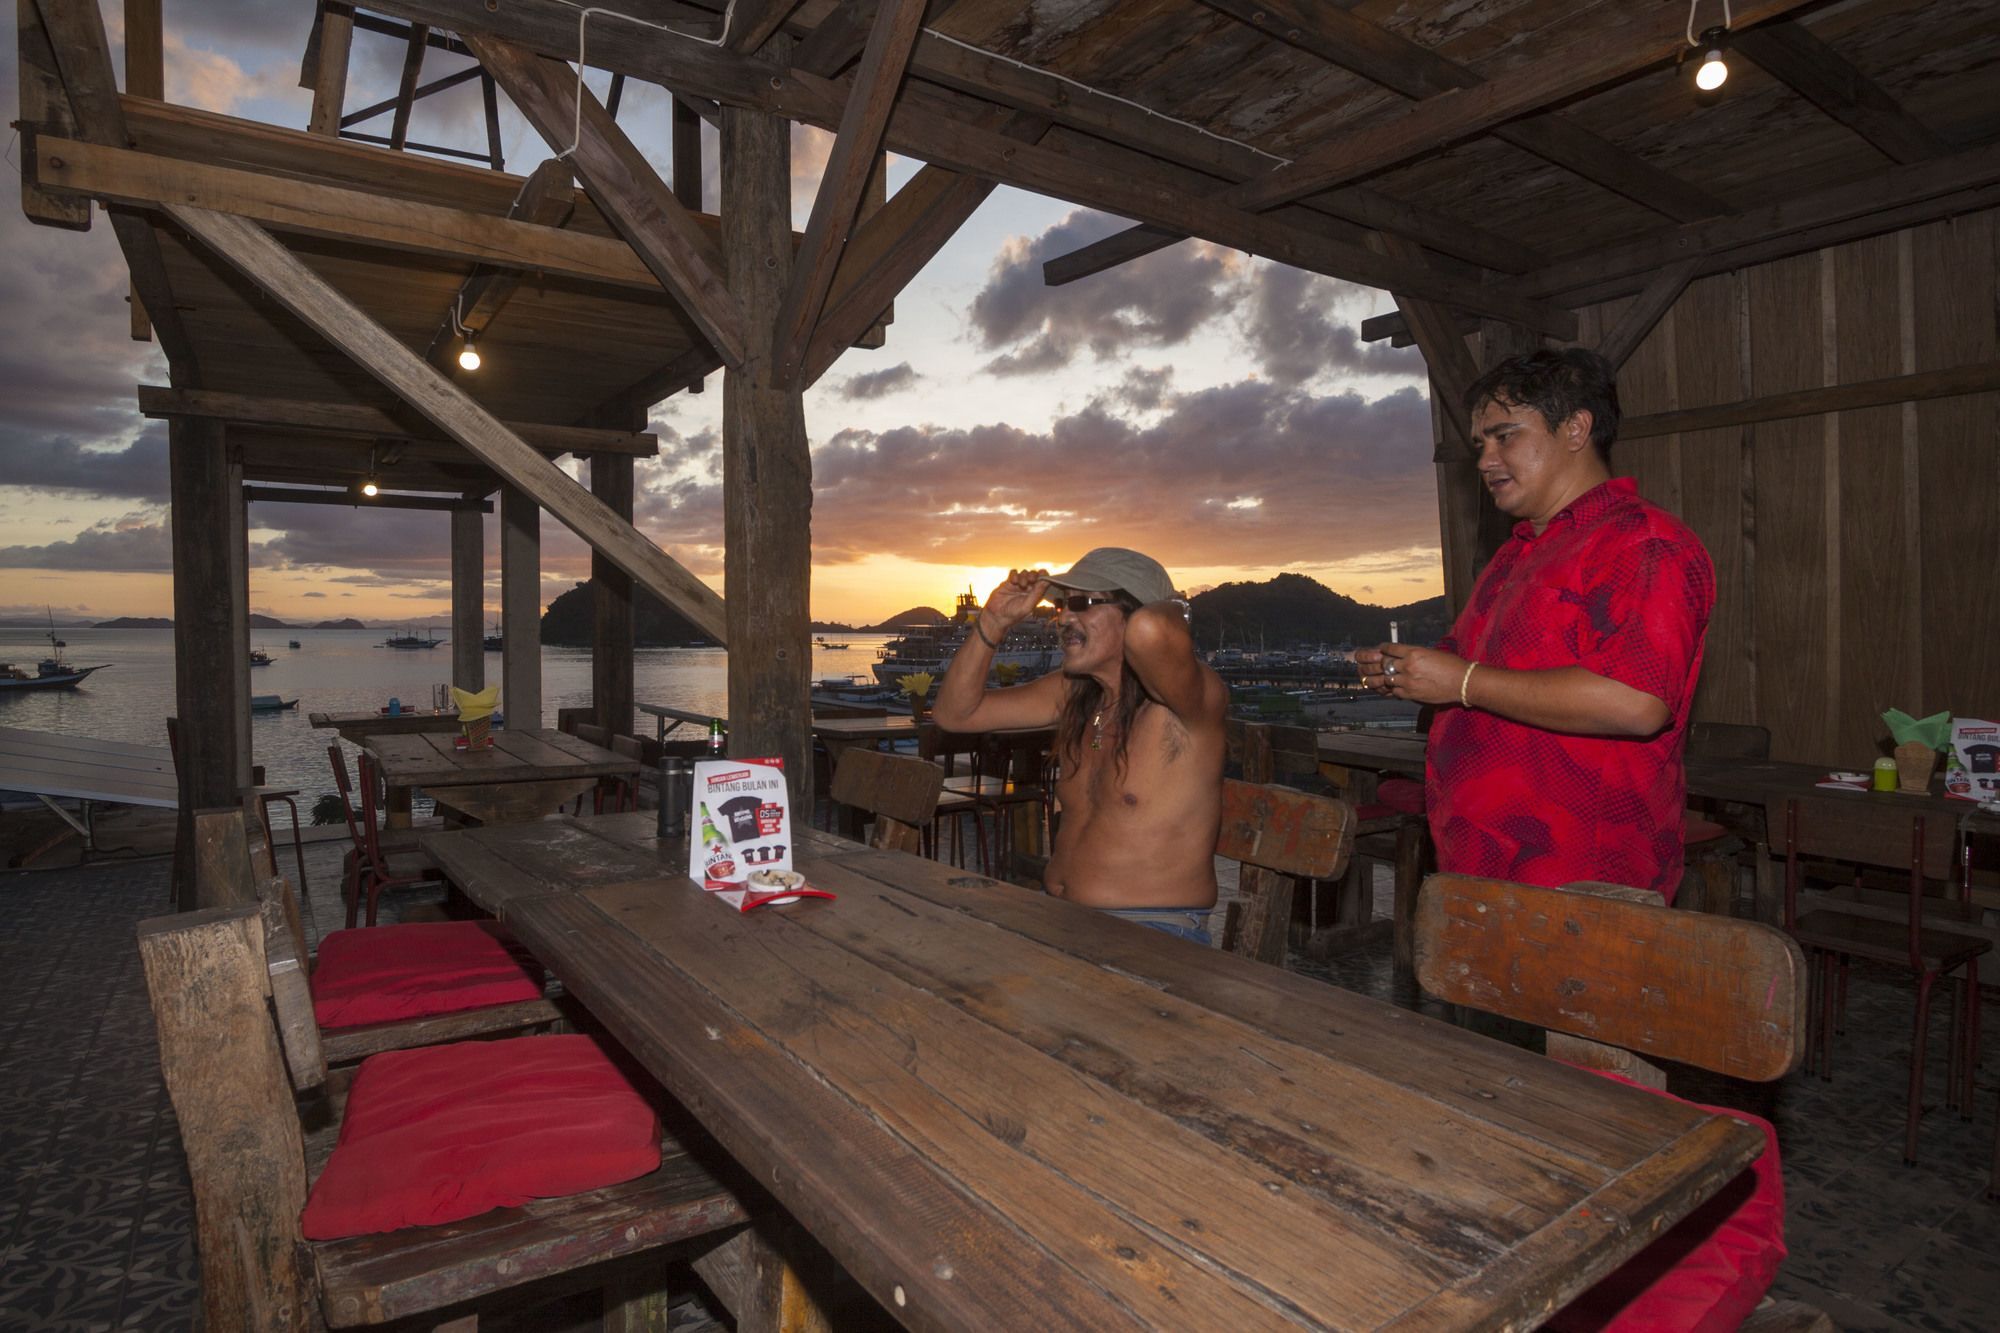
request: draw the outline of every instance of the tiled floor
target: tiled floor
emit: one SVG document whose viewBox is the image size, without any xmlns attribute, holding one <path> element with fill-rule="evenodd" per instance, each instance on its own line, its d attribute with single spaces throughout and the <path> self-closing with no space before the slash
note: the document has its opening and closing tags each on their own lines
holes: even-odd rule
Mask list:
<svg viewBox="0 0 2000 1333">
<path fill-rule="evenodd" d="M 158 1078 L 152 1026 L 131 931 L 140 919 L 168 911 L 166 862 L 150 860 L 0 876 L 0 1226 L 0 1330 L 177 1329 L 193 1327 L 197 1296 L 187 1184 L 174 1119 Z M 1774 1088 L 1675 1084 L 1685 1094 L 1763 1112 L 1778 1124 L 1786 1162 L 1791 1256 L 1780 1275 L 1777 1292 L 1812 1302 L 1851 1329 L 1995 1330 L 2000 1323 L 2000 1205 L 1983 1197 L 1997 1109 L 1991 1051 L 1972 1121 L 1934 1109 L 1924 1122 L 1919 1166 L 1901 1165 L 1902 1087 L 1911 1011 L 1909 985 L 1863 971 L 1856 975 L 1833 1083 L 1795 1077 Z M 1422 1002 L 1380 955 L 1294 961 L 1301 971 L 1405 1005 Z M 339 927 L 336 843 L 309 849 L 319 929 Z M 393 919 L 416 899 L 384 898 L 384 919 Z M 2000 1032 L 2000 1005 L 1988 1000 L 1985 1031 Z M 1941 1083 L 1942 1021 L 1934 1049 L 1934 1091 Z"/>
</svg>

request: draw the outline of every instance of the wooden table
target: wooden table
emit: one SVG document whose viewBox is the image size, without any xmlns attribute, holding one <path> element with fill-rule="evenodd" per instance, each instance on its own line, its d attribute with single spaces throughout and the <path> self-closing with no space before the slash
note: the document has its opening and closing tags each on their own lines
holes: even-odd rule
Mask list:
<svg viewBox="0 0 2000 1333">
<path fill-rule="evenodd" d="M 503 729 L 492 732 L 492 747 L 478 750 L 456 750 L 453 736 L 435 732 L 377 735 L 366 738 L 365 745 L 379 763 L 384 783 L 392 792 L 423 788 L 442 806 L 487 824 L 540 819 L 591 788 L 600 777 L 637 775 L 641 763 L 550 728 L 519 731 Z"/>
<path fill-rule="evenodd" d="M 636 705 L 639 712 L 654 716 L 656 720 L 656 739 L 663 742 L 672 731 L 685 724 L 693 725 L 705 733 L 708 725 L 715 715 L 666 705 L 640 703 Z"/>
<path fill-rule="evenodd" d="M 455 707 L 440 714 L 407 710 L 396 715 L 370 710 L 337 713 L 309 712 L 309 724 L 316 729 L 331 729 L 350 743 L 360 745 L 373 736 L 441 732 L 457 733 L 458 717 Z"/>
<path fill-rule="evenodd" d="M 896 1319 L 913 1328 L 1058 1329 L 1525 1326 L 1597 1279 L 1742 1169 L 1761 1149 L 1759 1132 L 1349 992 L 929 862 L 801 832 L 800 868 L 839 899 L 738 915 L 685 879 L 681 846 L 657 846 L 643 814 L 426 835 L 423 847 L 470 897 L 496 914 Z"/>
</svg>

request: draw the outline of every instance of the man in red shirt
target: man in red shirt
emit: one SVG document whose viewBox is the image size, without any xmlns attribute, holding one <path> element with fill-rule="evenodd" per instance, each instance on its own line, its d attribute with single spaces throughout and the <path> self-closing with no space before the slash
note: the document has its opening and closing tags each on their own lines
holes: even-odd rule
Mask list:
<svg viewBox="0 0 2000 1333">
<path fill-rule="evenodd" d="M 1428 743 L 1427 810 L 1442 870 L 1552 886 L 1591 880 L 1657 889 L 1671 902 L 1682 873 L 1683 743 L 1716 589 L 1712 561 L 1691 530 L 1638 495 L 1631 479 L 1611 477 L 1607 457 L 1620 417 L 1610 364 L 1592 351 L 1541 350 L 1502 362 L 1467 391 L 1477 466 L 1500 511 L 1517 520 L 1511 537 L 1479 577 L 1450 634 L 1434 648 L 1392 643 L 1356 653 L 1365 683 L 1384 694 L 1438 706 Z"/>
</svg>

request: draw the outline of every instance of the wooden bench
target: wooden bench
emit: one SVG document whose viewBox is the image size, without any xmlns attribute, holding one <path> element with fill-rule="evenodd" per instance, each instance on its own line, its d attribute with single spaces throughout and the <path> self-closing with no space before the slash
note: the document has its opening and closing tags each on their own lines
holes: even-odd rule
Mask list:
<svg viewBox="0 0 2000 1333">
<path fill-rule="evenodd" d="M 690 1258 L 739 1233 L 749 1215 L 738 1191 L 708 1172 L 708 1147 L 683 1128 L 665 1138 L 661 1168 L 646 1177 L 602 1189 L 495 1211 L 445 1226 L 419 1227 L 334 1241 L 306 1241 L 299 1227 L 308 1187 L 330 1153 L 350 1078 L 320 1066 L 308 1080 L 324 1092 L 297 1104 L 269 1007 L 268 918 L 257 906 L 237 906 L 149 920 L 139 926 L 139 944 L 158 1033 L 163 1075 L 177 1116 L 192 1178 L 206 1325 L 214 1329 L 352 1327 L 420 1316 L 470 1329 L 482 1301 L 532 1284 L 588 1281 L 606 1286 L 607 1327 L 666 1327 L 665 1298 L 657 1286 L 667 1246 Z"/>
</svg>

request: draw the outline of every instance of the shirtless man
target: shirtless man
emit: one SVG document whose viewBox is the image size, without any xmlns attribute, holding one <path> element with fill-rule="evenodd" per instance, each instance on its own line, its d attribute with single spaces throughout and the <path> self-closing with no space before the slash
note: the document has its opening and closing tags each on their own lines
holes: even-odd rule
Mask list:
<svg viewBox="0 0 2000 1333">
<path fill-rule="evenodd" d="M 1047 892 L 1183 937 L 1208 943 L 1207 918 L 1218 896 L 1212 858 L 1219 827 L 1227 686 L 1194 652 L 1186 613 L 1164 568 L 1147 556 L 1120 548 L 1098 548 L 1059 576 L 1043 570 L 1016 570 L 992 593 L 944 678 L 933 711 L 938 726 L 964 733 L 1056 726 L 1060 775 L 1056 791 L 1063 815 L 1044 881 Z M 1062 668 L 1023 686 L 989 690 L 985 685 L 995 651 L 1008 632 L 1046 596 L 1059 606 Z"/>
</svg>

